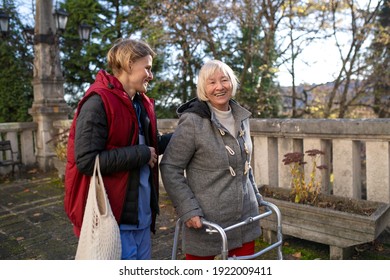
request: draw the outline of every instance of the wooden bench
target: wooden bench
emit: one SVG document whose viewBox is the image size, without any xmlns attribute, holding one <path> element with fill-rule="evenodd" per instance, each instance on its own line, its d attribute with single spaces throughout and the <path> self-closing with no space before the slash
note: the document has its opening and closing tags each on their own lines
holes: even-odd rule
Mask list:
<svg viewBox="0 0 390 280">
<path fill-rule="evenodd" d="M 19 165 L 19 171 L 20 169 L 21 162 L 18 156 L 18 153 L 13 151 L 10 140 L 6 140 L 4 141 L 0 141 L 0 167 L 8 166 L 12 166 L 12 174 L 14 174 L 15 166 L 15 165 Z M 8 152 L 9 156 L 6 154 L 4 154 Z"/>
</svg>

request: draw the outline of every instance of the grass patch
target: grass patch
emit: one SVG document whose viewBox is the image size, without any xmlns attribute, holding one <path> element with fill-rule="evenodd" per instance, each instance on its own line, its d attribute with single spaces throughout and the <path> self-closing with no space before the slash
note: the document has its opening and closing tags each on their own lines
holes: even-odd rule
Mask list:
<svg viewBox="0 0 390 280">
<path fill-rule="evenodd" d="M 283 241 L 282 250 L 283 258 L 286 259 L 308 260 L 323 259 L 329 259 L 329 247 L 326 245 L 316 243 L 295 238 L 288 238 Z M 259 259 L 270 260 L 277 259 L 277 248 L 272 250 L 259 257 Z M 257 240 L 255 246 L 256 252 L 270 245 L 262 240 Z"/>
</svg>

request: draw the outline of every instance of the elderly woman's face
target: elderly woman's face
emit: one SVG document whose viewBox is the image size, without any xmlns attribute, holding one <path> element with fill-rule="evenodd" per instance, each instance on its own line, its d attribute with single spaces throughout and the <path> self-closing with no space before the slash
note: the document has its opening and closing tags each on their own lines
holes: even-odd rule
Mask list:
<svg viewBox="0 0 390 280">
<path fill-rule="evenodd" d="M 229 101 L 232 96 L 232 84 L 228 76 L 226 76 L 222 71 L 217 71 L 207 79 L 205 89 L 206 95 L 210 102 L 213 107 L 219 110 L 224 111 L 228 111 L 229 107 Z"/>
</svg>

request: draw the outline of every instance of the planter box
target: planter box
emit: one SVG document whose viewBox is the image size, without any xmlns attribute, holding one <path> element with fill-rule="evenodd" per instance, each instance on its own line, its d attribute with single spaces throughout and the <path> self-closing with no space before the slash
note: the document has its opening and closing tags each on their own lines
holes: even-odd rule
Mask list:
<svg viewBox="0 0 390 280">
<path fill-rule="evenodd" d="M 282 231 L 283 235 L 287 235 L 319 243 L 325 244 L 330 246 L 330 259 L 344 259 L 348 254 L 350 247 L 375 240 L 389 224 L 390 220 L 390 205 L 385 203 L 374 202 L 362 200 L 354 200 L 346 198 L 333 196 L 326 196 L 331 200 L 344 201 L 352 201 L 355 203 L 361 204 L 363 208 L 375 208 L 374 212 L 369 216 L 367 216 L 339 211 L 327 208 L 322 208 L 303 204 L 299 204 L 291 202 L 264 196 L 265 200 L 275 204 L 280 210 L 282 214 Z M 261 224 L 266 236 L 272 236 L 271 232 L 275 227 L 275 217 L 272 215 L 262 220 Z M 270 188 L 289 193 L 290 190 L 279 188 Z"/>
</svg>

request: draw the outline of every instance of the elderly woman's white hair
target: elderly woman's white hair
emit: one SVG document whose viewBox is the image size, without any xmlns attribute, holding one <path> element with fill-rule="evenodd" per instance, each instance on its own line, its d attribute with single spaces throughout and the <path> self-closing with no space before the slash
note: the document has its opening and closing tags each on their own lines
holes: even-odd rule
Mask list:
<svg viewBox="0 0 390 280">
<path fill-rule="evenodd" d="M 211 76 L 217 71 L 220 71 L 229 78 L 232 84 L 232 96 L 235 96 L 237 90 L 238 84 L 238 79 L 231 68 L 223 62 L 218 60 L 210 60 L 203 65 L 199 73 L 197 85 L 197 95 L 198 99 L 204 101 L 208 101 L 205 90 L 206 84 L 206 80 Z"/>
</svg>

